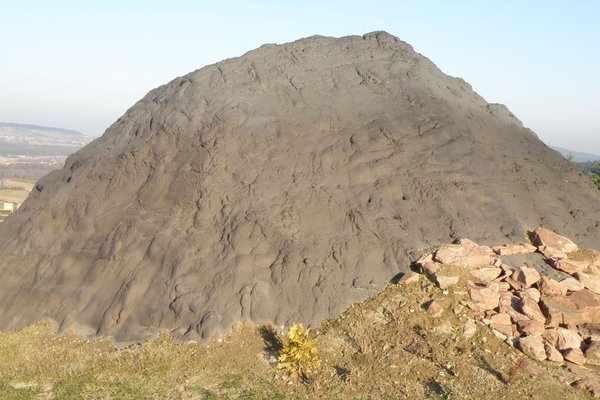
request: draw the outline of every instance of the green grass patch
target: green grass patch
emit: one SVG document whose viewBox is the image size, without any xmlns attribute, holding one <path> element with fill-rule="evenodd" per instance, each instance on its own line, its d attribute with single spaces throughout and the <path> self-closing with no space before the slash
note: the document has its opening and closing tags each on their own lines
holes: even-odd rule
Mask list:
<svg viewBox="0 0 600 400">
<path fill-rule="evenodd" d="M 22 386 L 15 384 L 9 384 L 5 382 L 0 381 L 0 398 L 3 399 L 21 400 L 38 399 L 41 391 L 38 387 Z"/>
<path fill-rule="evenodd" d="M 229 374 L 225 376 L 225 380 L 224 381 L 220 383 L 219 387 L 223 389 L 229 389 L 240 388 L 242 385 L 243 378 L 241 375 L 235 374 Z"/>
</svg>

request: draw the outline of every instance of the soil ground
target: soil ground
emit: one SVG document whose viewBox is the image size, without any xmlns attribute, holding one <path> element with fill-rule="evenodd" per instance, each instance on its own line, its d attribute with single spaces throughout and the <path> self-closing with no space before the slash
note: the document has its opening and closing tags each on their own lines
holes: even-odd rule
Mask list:
<svg viewBox="0 0 600 400">
<path fill-rule="evenodd" d="M 277 355 L 284 335 L 271 327 L 240 323 L 227 335 L 214 337 L 208 346 L 194 342 L 174 343 L 166 333 L 148 343 L 117 349 L 108 341 L 96 340 L 90 341 L 72 334 L 57 336 L 53 324 L 45 321 L 13 333 L 0 335 L 0 399 L 138 399 L 142 398 L 173 399 L 399 399 L 406 398 L 459 399 L 588 399 L 587 394 L 564 383 L 567 378 L 567 371 L 558 364 L 534 362 L 494 336 L 485 325 L 479 325 L 473 338 L 467 339 L 461 333 L 467 317 L 452 312 L 458 297 L 451 292 L 443 292 L 427 281 L 405 286 L 390 285 L 378 295 L 352 307 L 337 319 L 328 320 L 311 332 L 317 345 L 321 364 L 306 383 L 292 378 L 277 367 Z M 432 319 L 422 305 L 434 298 L 447 309 L 440 318 Z"/>
</svg>

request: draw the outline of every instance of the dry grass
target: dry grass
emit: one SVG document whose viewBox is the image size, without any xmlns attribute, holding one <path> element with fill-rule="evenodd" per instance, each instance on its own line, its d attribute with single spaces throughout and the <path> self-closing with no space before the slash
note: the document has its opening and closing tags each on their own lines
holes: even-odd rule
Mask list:
<svg viewBox="0 0 600 400">
<path fill-rule="evenodd" d="M 38 323 L 19 332 L 0 336 L 0 359 L 3 365 L 0 371 L 0 399 L 35 399 L 44 398 L 67 399 L 140 399 L 144 398 L 173 399 L 261 398 L 266 399 L 284 398 L 282 394 L 265 379 L 266 371 L 270 367 L 266 359 L 256 363 L 264 347 L 262 339 L 255 329 L 243 325 L 233 332 L 235 338 L 206 346 L 195 343 L 179 344 L 172 342 L 167 335 L 141 345 L 118 349 L 105 341 L 88 341 L 74 335 L 55 336 L 52 323 Z M 250 359 L 248 365 L 240 364 L 240 359 Z M 245 337 L 245 341 L 240 342 L 240 337 Z"/>
<path fill-rule="evenodd" d="M 467 320 L 464 313 L 455 314 L 450 310 L 458 304 L 458 295 L 442 292 L 427 281 L 407 286 L 389 285 L 382 293 L 350 308 L 340 318 L 327 321 L 313 332 L 321 363 L 309 384 L 291 378 L 277 366 L 277 352 L 281 350 L 280 334 L 267 327 L 258 328 L 248 323 L 240 324 L 229 334 L 205 346 L 195 343 L 173 343 L 166 334 L 146 344 L 119 349 L 104 341 L 89 341 L 73 335 L 55 336 L 52 324 L 40 323 L 15 333 L 0 335 L 0 398 L 13 399 L 291 399 L 398 399 L 406 398 L 461 399 L 588 399 L 587 394 L 560 382 L 565 373 L 560 367 L 549 363 L 523 362 L 522 354 L 498 339 L 485 326 L 480 325 L 476 334 L 470 339 L 463 338 L 462 329 Z M 432 319 L 422 306 L 433 297 L 447 309 L 441 318 Z"/>
<path fill-rule="evenodd" d="M 586 261 L 593 262 L 595 258 L 594 252 L 591 250 L 579 248 L 577 251 L 569 253 L 568 255 L 569 259 L 576 261 Z"/>
</svg>

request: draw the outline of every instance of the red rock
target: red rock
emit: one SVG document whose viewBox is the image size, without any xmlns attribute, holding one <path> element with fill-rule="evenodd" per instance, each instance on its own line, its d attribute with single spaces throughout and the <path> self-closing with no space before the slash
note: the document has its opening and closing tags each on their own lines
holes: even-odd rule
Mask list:
<svg viewBox="0 0 600 400">
<path fill-rule="evenodd" d="M 489 265 L 491 261 L 491 248 L 484 246 L 480 246 L 463 241 L 463 244 L 455 244 L 443 246 L 436 251 L 434 255 L 434 260 L 447 265 L 452 265 L 467 268 L 476 268 Z"/>
<path fill-rule="evenodd" d="M 573 386 L 577 388 L 588 392 L 594 398 L 600 398 L 600 380 L 593 378 L 587 377 L 574 382 Z"/>
<path fill-rule="evenodd" d="M 575 278 L 567 278 L 563 280 L 559 282 L 559 283 L 567 288 L 567 290 L 573 292 L 578 291 L 584 289 L 583 285 L 580 281 Z"/>
<path fill-rule="evenodd" d="M 499 300 L 501 305 L 505 305 L 510 306 L 514 303 L 515 305 L 519 303 L 519 298 L 513 294 L 513 292 L 509 290 L 510 291 L 499 291 L 500 300 L 499 298 Z M 500 287 L 500 282 L 496 284 Z"/>
<path fill-rule="evenodd" d="M 476 286 L 472 286 L 468 289 L 471 299 L 474 303 L 475 308 L 480 311 L 483 311 L 495 309 L 499 304 L 499 296 L 498 285 L 495 283 L 491 283 L 486 287 Z"/>
<path fill-rule="evenodd" d="M 521 290 L 525 289 L 524 285 L 509 276 L 504 279 L 505 282 L 508 283 L 513 290 Z"/>
<path fill-rule="evenodd" d="M 535 320 L 523 320 L 516 323 L 517 330 L 521 333 L 528 336 L 543 336 L 545 332 L 545 327 L 543 322 Z"/>
<path fill-rule="evenodd" d="M 501 246 L 496 246 L 491 249 L 497 254 L 502 256 L 515 255 L 520 255 L 532 253 L 536 251 L 536 247 L 535 247 L 530 244 L 527 243 L 523 244 L 508 244 Z"/>
<path fill-rule="evenodd" d="M 477 281 L 485 283 L 489 283 L 493 281 L 501 275 L 502 269 L 494 267 L 485 267 L 483 268 L 475 269 L 470 271 L 470 273 Z"/>
<path fill-rule="evenodd" d="M 454 314 L 458 315 L 462 313 L 464 309 L 464 307 L 463 305 L 459 303 L 454 306 L 453 311 Z"/>
<path fill-rule="evenodd" d="M 546 295 L 561 295 L 563 296 L 567 294 L 567 287 L 555 280 L 544 276 L 537 282 L 537 287 L 540 293 Z"/>
<path fill-rule="evenodd" d="M 517 323 L 521 321 L 526 321 L 530 320 L 530 318 L 523 314 L 513 309 L 512 311 L 508 310 L 506 312 L 510 315 L 512 320 L 513 320 L 513 323 Z"/>
<path fill-rule="evenodd" d="M 589 262 L 589 270 L 594 273 L 600 273 L 600 252 L 595 250 L 590 250 L 592 254 L 589 258 L 586 258 L 586 261 Z"/>
<path fill-rule="evenodd" d="M 416 261 L 416 265 L 420 267 L 423 273 L 431 275 L 436 273 L 442 265 L 433 260 L 433 254 L 427 254 L 422 256 Z"/>
<path fill-rule="evenodd" d="M 536 269 L 532 268 L 523 266 L 514 272 L 512 276 L 513 279 L 521 284 L 524 289 L 530 287 L 538 281 L 540 280 L 540 275 Z"/>
<path fill-rule="evenodd" d="M 499 304 L 499 312 L 505 313 L 509 315 L 514 323 L 525 320 L 529 320 L 530 318 L 519 312 L 517 309 L 521 300 L 517 297 L 513 296 L 511 292 L 505 292 L 500 295 Z"/>
<path fill-rule="evenodd" d="M 520 368 L 527 372 L 529 374 L 533 376 L 539 376 L 547 373 L 547 369 L 539 365 L 539 363 L 534 363 L 527 359 L 524 359 L 520 364 Z"/>
<path fill-rule="evenodd" d="M 546 328 L 544 333 L 543 336 L 546 340 L 550 344 L 555 347 L 557 346 L 558 338 L 558 329 L 554 327 L 549 327 L 551 328 Z"/>
<path fill-rule="evenodd" d="M 536 288 L 532 287 L 525 290 L 524 293 L 531 298 L 537 303 L 541 300 L 541 294 L 539 290 Z"/>
<path fill-rule="evenodd" d="M 585 289 L 571 293 L 566 296 L 543 296 L 541 302 L 544 312 L 548 319 L 548 325 L 552 326 L 565 325 L 577 325 L 587 323 L 600 323 L 600 295 L 597 294 L 587 289 Z"/>
<path fill-rule="evenodd" d="M 539 291 L 535 288 L 529 288 L 525 290 L 516 291 L 515 293 L 519 298 L 523 299 L 527 297 L 531 299 L 537 303 L 540 301 L 541 295 Z"/>
<path fill-rule="evenodd" d="M 567 258 L 567 259 L 563 261 L 567 261 L 573 265 L 580 269 L 584 272 L 588 272 L 585 270 L 588 270 L 592 265 L 592 261 L 588 259 L 589 260 L 575 260 Z"/>
<path fill-rule="evenodd" d="M 575 262 L 571 260 L 565 259 L 560 260 L 551 262 L 551 266 L 558 270 L 565 272 L 572 275 L 576 273 L 585 271 L 587 268 L 587 266 L 583 266 L 581 263 Z"/>
<path fill-rule="evenodd" d="M 519 304 L 521 312 L 525 315 L 533 320 L 539 321 L 543 323 L 546 321 L 546 317 L 542 312 L 537 302 L 528 297 L 522 298 Z"/>
<path fill-rule="evenodd" d="M 586 362 L 586 358 L 582 351 L 579 349 L 567 349 L 569 350 L 565 350 L 562 354 L 565 360 L 566 360 L 578 365 L 584 365 Z"/>
<path fill-rule="evenodd" d="M 583 339 L 593 342 L 600 342 L 600 324 L 586 323 L 577 326 L 578 332 Z"/>
<path fill-rule="evenodd" d="M 410 271 L 406 273 L 397 281 L 399 285 L 415 283 L 419 281 L 421 275 L 417 273 L 412 271 Z"/>
<path fill-rule="evenodd" d="M 495 329 L 491 329 L 492 334 L 502 341 L 505 341 L 508 337 L 508 336 Z"/>
<path fill-rule="evenodd" d="M 522 352 L 532 358 L 542 361 L 547 358 L 545 349 L 544 344 L 540 338 L 535 336 L 527 336 L 519 339 L 518 344 Z"/>
<path fill-rule="evenodd" d="M 593 276 L 585 273 L 580 272 L 573 275 L 582 283 L 584 287 L 590 290 L 595 293 L 600 294 L 600 277 Z"/>
<path fill-rule="evenodd" d="M 587 363 L 593 365 L 600 366 L 600 341 L 596 341 L 598 342 L 592 342 L 588 347 L 585 352 L 586 357 L 587 359 Z"/>
<path fill-rule="evenodd" d="M 555 345 L 559 350 L 576 349 L 580 349 L 583 340 L 579 334 L 573 330 L 568 329 L 560 327 L 557 330 L 557 336 Z"/>
<path fill-rule="evenodd" d="M 548 246 L 540 246 L 542 247 L 538 247 L 538 251 L 546 258 L 550 260 L 558 260 L 563 259 L 568 257 L 565 253 Z"/>
<path fill-rule="evenodd" d="M 508 277 L 512 275 L 513 271 L 511 267 L 508 265 L 501 263 L 500 263 L 499 267 L 503 270 L 504 274 L 504 276 Z M 498 266 L 497 264 L 496 266 Z"/>
<path fill-rule="evenodd" d="M 564 360 L 564 359 L 561 353 L 553 346 L 549 343 L 545 342 L 547 343 L 544 343 L 544 347 L 546 354 L 548 360 L 550 361 L 557 362 L 561 362 L 561 364 Z"/>
<path fill-rule="evenodd" d="M 430 315 L 434 318 L 438 318 L 442 315 L 444 310 L 443 309 L 439 303 L 434 300 L 432 301 L 431 301 L 427 307 L 427 310 Z"/>
<path fill-rule="evenodd" d="M 506 282 L 497 282 L 499 289 L 500 292 L 506 292 L 510 291 L 510 284 L 509 284 Z"/>
<path fill-rule="evenodd" d="M 500 314 L 493 315 L 490 319 L 490 328 L 494 329 L 506 336 L 513 336 L 513 328 L 511 318 L 508 314 L 504 313 L 498 313 Z"/>
<path fill-rule="evenodd" d="M 476 324 L 472 321 L 469 321 L 464 325 L 463 330 L 463 336 L 468 339 L 475 335 L 477 328 Z"/>
<path fill-rule="evenodd" d="M 436 283 L 440 289 L 446 289 L 452 286 L 457 284 L 459 280 L 459 277 L 455 276 L 449 276 L 441 275 L 437 274 L 436 276 L 435 274 L 435 279 Z"/>
<path fill-rule="evenodd" d="M 541 246 L 546 246 L 551 247 L 565 253 L 573 252 L 578 250 L 578 246 L 569 239 L 558 234 L 550 230 L 543 228 L 539 227 L 529 234 L 533 244 L 539 248 Z"/>
</svg>

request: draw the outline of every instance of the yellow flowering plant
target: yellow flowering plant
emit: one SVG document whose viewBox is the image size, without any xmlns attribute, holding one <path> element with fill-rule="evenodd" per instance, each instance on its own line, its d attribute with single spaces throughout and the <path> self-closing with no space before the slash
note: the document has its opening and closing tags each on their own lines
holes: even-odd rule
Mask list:
<svg viewBox="0 0 600 400">
<path fill-rule="evenodd" d="M 315 341 L 310 336 L 310 330 L 306 328 L 301 324 L 294 324 L 289 328 L 288 335 L 288 339 L 284 344 L 279 357 L 279 368 L 283 369 L 290 375 L 294 377 L 299 377 L 304 380 L 307 380 L 311 372 L 320 365 L 320 361 L 317 355 L 317 347 Z"/>
</svg>

